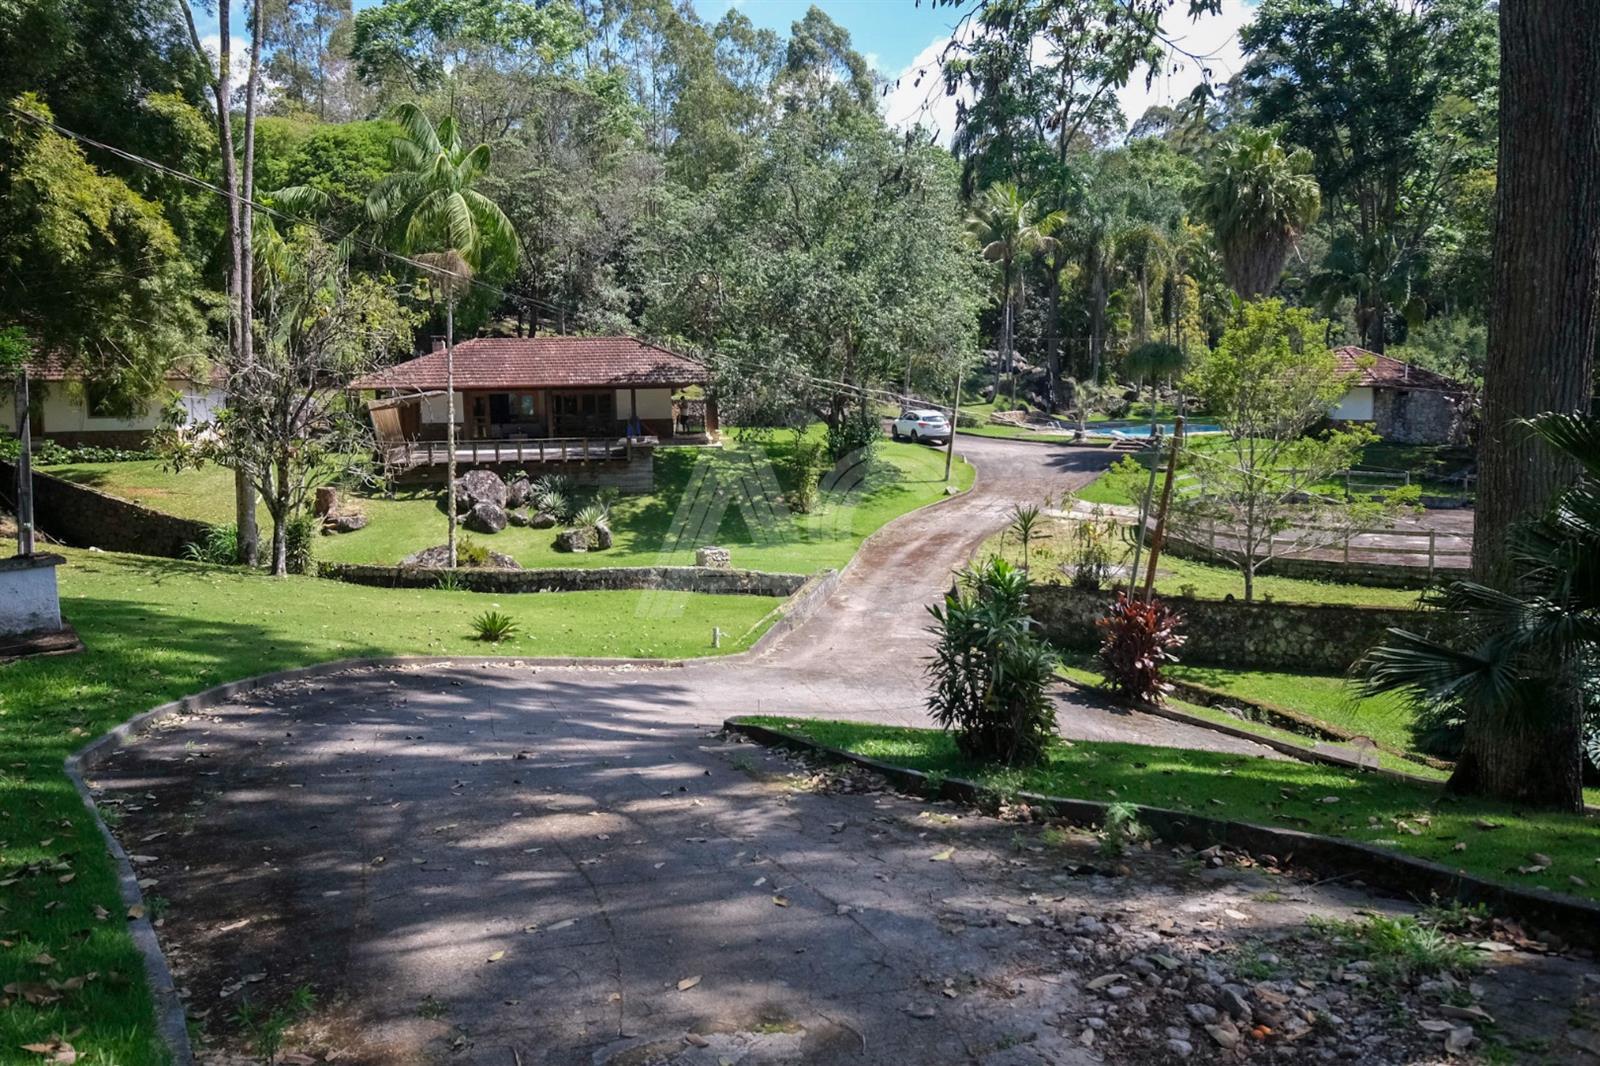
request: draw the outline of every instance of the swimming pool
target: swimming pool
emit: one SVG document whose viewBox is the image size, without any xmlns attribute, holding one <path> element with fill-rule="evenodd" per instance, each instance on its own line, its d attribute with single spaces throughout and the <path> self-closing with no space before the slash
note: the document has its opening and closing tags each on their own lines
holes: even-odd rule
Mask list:
<svg viewBox="0 0 1600 1066">
<path fill-rule="evenodd" d="M 1148 421 L 1141 423 L 1128 423 L 1091 425 L 1088 432 L 1092 435 L 1117 435 L 1136 438 L 1143 438 L 1151 436 L 1151 425 Z M 1218 424 L 1205 422 L 1190 422 L 1185 425 L 1186 434 L 1219 433 L 1223 431 L 1223 427 Z M 1175 424 L 1170 421 L 1156 423 L 1162 436 L 1171 436 Z"/>
</svg>

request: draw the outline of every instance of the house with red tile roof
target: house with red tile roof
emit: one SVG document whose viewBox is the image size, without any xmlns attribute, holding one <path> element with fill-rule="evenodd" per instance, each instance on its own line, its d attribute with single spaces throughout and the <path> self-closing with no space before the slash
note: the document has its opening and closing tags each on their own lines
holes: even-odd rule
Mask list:
<svg viewBox="0 0 1600 1066">
<path fill-rule="evenodd" d="M 1411 444 L 1457 443 L 1464 439 L 1470 406 L 1470 392 L 1464 385 L 1438 373 L 1354 346 L 1343 346 L 1333 350 L 1341 372 L 1353 376 L 1349 388 L 1329 416 L 1333 421 L 1368 423 L 1383 440 Z"/>
<path fill-rule="evenodd" d="M 226 377 L 219 367 L 206 365 L 174 366 L 166 373 L 164 383 L 154 393 L 129 405 L 113 403 L 108 395 L 62 360 L 46 357 L 29 363 L 30 429 L 34 440 L 48 439 L 69 447 L 92 446 L 132 449 L 145 448 L 152 433 L 162 425 L 167 408 L 175 399 L 182 404 L 188 422 L 210 421 L 226 400 Z M 15 409 L 5 384 L 0 385 L 6 396 L 0 403 L 0 434 L 9 435 L 17 433 Z"/>
<path fill-rule="evenodd" d="M 472 339 L 456 343 L 453 356 L 454 406 L 447 399 L 447 354 L 441 338 L 427 354 L 359 378 L 349 388 L 373 396 L 374 421 L 383 445 L 444 440 L 448 418 L 456 420 L 458 440 L 470 451 L 480 442 L 587 441 L 598 447 L 604 441 L 707 439 L 717 434 L 715 403 L 703 393 L 711 378 L 704 365 L 655 344 L 633 337 L 540 336 Z"/>
</svg>

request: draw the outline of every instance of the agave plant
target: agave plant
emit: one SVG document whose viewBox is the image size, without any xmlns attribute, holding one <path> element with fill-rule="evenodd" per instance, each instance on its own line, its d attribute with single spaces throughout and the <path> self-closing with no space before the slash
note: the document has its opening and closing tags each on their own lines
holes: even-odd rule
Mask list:
<svg viewBox="0 0 1600 1066">
<path fill-rule="evenodd" d="M 560 522 L 565 522 L 573 515 L 573 507 L 571 497 L 563 493 L 552 490 L 536 491 L 530 497 L 536 511 L 552 515 Z"/>
<path fill-rule="evenodd" d="M 1363 693 L 1400 692 L 1429 711 L 1443 709 L 1460 714 L 1464 747 L 1450 782 L 1451 790 L 1581 810 L 1583 755 L 1600 766 L 1600 417 L 1547 412 L 1524 424 L 1579 468 L 1578 480 L 1554 500 L 1546 515 L 1514 531 L 1507 546 L 1513 578 L 1503 590 L 1472 581 L 1455 581 L 1427 597 L 1446 624 L 1441 635 L 1395 629 L 1355 667 Z"/>
<path fill-rule="evenodd" d="M 476 637 L 481 640 L 492 643 L 498 643 L 516 634 L 519 629 L 518 623 L 509 616 L 497 611 L 486 611 L 473 620 L 473 626 Z"/>
<path fill-rule="evenodd" d="M 610 528 L 610 514 L 609 507 L 603 503 L 596 502 L 588 505 L 579 510 L 573 517 L 572 522 L 575 527 L 594 530 Z"/>
</svg>

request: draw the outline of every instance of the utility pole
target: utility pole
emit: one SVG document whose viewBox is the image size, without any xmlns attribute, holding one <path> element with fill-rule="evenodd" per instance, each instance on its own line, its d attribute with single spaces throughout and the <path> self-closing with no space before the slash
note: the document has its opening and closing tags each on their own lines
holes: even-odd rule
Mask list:
<svg viewBox="0 0 1600 1066">
<path fill-rule="evenodd" d="M 447 300 L 446 359 L 447 491 L 448 528 L 447 533 L 447 567 L 453 571 L 457 566 L 457 538 L 456 449 L 457 441 L 455 415 L 454 367 L 453 362 L 455 294 L 452 290 Z"/>
<path fill-rule="evenodd" d="M 1143 591 L 1144 602 L 1149 603 L 1152 597 L 1156 568 L 1162 545 L 1174 484 L 1176 467 L 1184 436 L 1184 418 L 1180 415 L 1175 419 L 1171 451 L 1165 478 L 1160 506 L 1157 513 L 1155 528 L 1153 532 L 1150 555 Z"/>
</svg>

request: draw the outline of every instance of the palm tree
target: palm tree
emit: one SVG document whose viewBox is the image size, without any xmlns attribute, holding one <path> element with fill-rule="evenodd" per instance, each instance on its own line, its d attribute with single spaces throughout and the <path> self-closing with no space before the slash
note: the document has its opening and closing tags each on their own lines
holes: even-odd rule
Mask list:
<svg viewBox="0 0 1600 1066">
<path fill-rule="evenodd" d="M 435 126 L 417 104 L 409 103 L 399 106 L 394 117 L 404 132 L 390 143 L 394 171 L 379 182 L 368 195 L 367 212 L 391 246 L 416 257 L 446 302 L 446 349 L 448 566 L 456 567 L 456 436 L 453 349 L 454 311 L 460 295 L 467 290 L 475 273 L 514 264 L 519 244 L 512 224 L 497 204 L 472 187 L 488 172 L 492 151 L 485 143 L 466 150 L 452 116 Z"/>
<path fill-rule="evenodd" d="M 1151 390 L 1151 421 L 1153 438 L 1157 419 L 1157 392 L 1159 381 L 1175 376 L 1184 369 L 1186 358 L 1184 351 L 1176 345 L 1165 341 L 1146 341 L 1129 351 L 1124 357 L 1124 369 L 1134 381 L 1148 382 Z"/>
<path fill-rule="evenodd" d="M 1195 212 L 1210 225 L 1223 258 L 1229 283 L 1245 300 L 1262 296 L 1275 288 L 1292 247 L 1321 211 L 1320 189 L 1312 172 L 1312 155 L 1302 147 L 1287 151 L 1271 129 L 1244 129 L 1220 148 L 1195 195 Z"/>
<path fill-rule="evenodd" d="M 967 223 L 968 230 L 977 242 L 985 259 L 1001 265 L 1002 324 L 1000 342 L 1000 365 L 996 375 L 997 392 L 1000 371 L 1013 372 L 1013 348 L 1015 311 L 1022 298 L 1022 266 L 1027 258 L 1053 249 L 1057 242 L 1052 235 L 1064 224 L 1066 216 L 1063 211 L 1054 211 L 1038 218 L 1038 200 L 1024 197 L 1016 185 L 1004 181 L 985 188 L 979 195 Z"/>
<path fill-rule="evenodd" d="M 1442 638 L 1391 628 L 1385 640 L 1358 663 L 1359 687 L 1366 693 L 1403 692 L 1427 712 L 1446 707 L 1464 719 L 1463 748 L 1448 786 L 1452 791 L 1583 811 L 1582 766 L 1585 745 L 1590 759 L 1600 766 L 1600 416 L 1546 413 L 1523 423 L 1579 470 L 1578 480 L 1557 498 L 1543 518 L 1516 531 L 1507 545 L 1516 576 L 1508 592 L 1471 581 L 1457 581 L 1430 597 L 1448 625 Z"/>
</svg>

